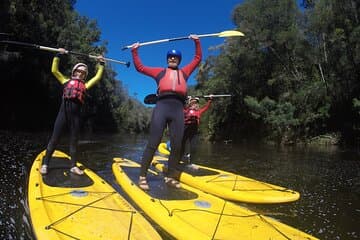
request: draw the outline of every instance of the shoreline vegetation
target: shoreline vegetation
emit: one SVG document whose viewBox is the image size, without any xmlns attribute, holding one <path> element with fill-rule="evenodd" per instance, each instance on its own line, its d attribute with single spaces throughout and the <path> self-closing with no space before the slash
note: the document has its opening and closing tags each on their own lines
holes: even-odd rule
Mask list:
<svg viewBox="0 0 360 240">
<path fill-rule="evenodd" d="M 256 141 L 281 145 L 301 145 L 305 144 L 357 146 L 360 139 L 360 41 L 358 4 L 351 0 L 340 3 L 335 0 L 302 1 L 300 6 L 293 0 L 260 1 L 250 0 L 237 5 L 229 15 L 236 29 L 244 33 L 244 37 L 225 39 L 223 45 L 218 48 L 219 54 L 204 59 L 195 77 L 197 83 L 189 88 L 189 96 L 203 96 L 209 94 L 229 94 L 233 97 L 215 99 L 207 114 L 202 119 L 201 131 L 209 141 L 225 141 L 229 142 Z M 50 73 L 52 53 L 0 43 L 0 70 L 2 74 L 3 92 L 0 97 L 0 107 L 3 111 L 0 126 L 4 129 L 15 129 L 27 131 L 46 131 L 51 129 L 59 107 L 62 89 Z M 59 46 L 79 52 L 90 52 L 94 53 L 107 52 L 106 42 L 101 42 L 101 30 L 95 21 L 79 14 L 74 8 L 75 1 L 61 1 L 61 3 L 47 0 L 41 2 L 34 0 L 27 2 L 4 0 L 1 5 L 4 11 L 0 40 L 13 40 L 34 43 L 40 43 L 45 46 Z M 113 69 L 107 66 L 102 80 L 96 88 L 91 89 L 83 111 L 84 126 L 92 131 L 125 132 L 135 134 L 148 132 L 152 109 L 129 95 L 126 88 Z M 66 55 L 62 61 L 62 68 L 69 69 L 77 62 L 85 60 L 80 56 Z M 89 69 L 95 69 L 95 62 L 89 62 Z"/>
</svg>

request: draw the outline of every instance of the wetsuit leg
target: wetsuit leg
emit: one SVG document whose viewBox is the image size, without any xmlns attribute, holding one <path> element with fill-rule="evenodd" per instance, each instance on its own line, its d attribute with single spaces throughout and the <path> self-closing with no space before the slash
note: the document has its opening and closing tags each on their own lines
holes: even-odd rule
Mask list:
<svg viewBox="0 0 360 240">
<path fill-rule="evenodd" d="M 183 105 L 181 101 L 177 100 L 174 101 L 177 101 L 172 104 L 172 106 L 171 111 L 167 111 L 168 115 L 169 123 L 169 130 L 171 146 L 171 150 L 168 161 L 168 176 L 171 177 L 174 173 L 174 171 L 179 168 L 178 167 L 180 160 L 181 156 L 180 156 L 184 131 L 184 120 Z"/>
<path fill-rule="evenodd" d="M 78 141 L 79 137 L 80 127 L 80 110 L 81 106 L 80 104 L 69 101 L 69 109 L 70 115 L 69 119 L 70 125 L 70 149 L 71 163 L 71 167 L 72 167 L 76 166 L 77 158 L 78 160 L 77 151 Z"/>
<path fill-rule="evenodd" d="M 150 136 L 142 157 L 141 167 L 140 172 L 140 176 L 141 176 L 145 177 L 155 152 L 162 138 L 162 135 L 164 130 L 166 126 L 166 119 L 164 115 L 164 103 L 162 103 L 164 100 L 160 101 L 159 101 L 153 110 L 150 127 Z"/>
<path fill-rule="evenodd" d="M 46 153 L 42 163 L 43 164 L 49 165 L 49 162 L 52 155 L 55 150 L 62 132 L 64 125 L 66 124 L 65 107 L 64 101 L 63 100 L 59 110 L 54 126 L 53 132 L 51 137 L 47 146 Z"/>
<path fill-rule="evenodd" d="M 196 158 L 197 146 L 199 137 L 198 132 L 198 126 L 196 125 L 192 125 L 189 129 L 189 150 L 190 156 L 189 163 L 192 163 L 195 158 Z"/>
<path fill-rule="evenodd" d="M 189 153 L 190 152 L 189 145 L 190 144 L 189 139 L 190 136 L 189 135 L 190 125 L 184 125 L 184 132 L 182 140 L 181 147 L 180 158 L 185 159 L 185 153 Z"/>
</svg>

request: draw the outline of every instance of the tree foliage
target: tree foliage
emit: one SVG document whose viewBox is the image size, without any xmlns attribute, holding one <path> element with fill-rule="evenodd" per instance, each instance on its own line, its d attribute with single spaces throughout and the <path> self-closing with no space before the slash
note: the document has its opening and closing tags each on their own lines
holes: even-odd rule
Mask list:
<svg viewBox="0 0 360 240">
<path fill-rule="evenodd" d="M 54 54 L 49 52 L 9 45 L 0 44 L 0 69 L 2 73 L 3 88 L 7 90 L 1 96 L 1 107 L 3 111 L 1 122 L 2 128 L 45 129 L 51 128 L 59 107 L 61 99 L 62 87 L 51 73 L 51 64 Z M 97 55 L 107 53 L 106 42 L 101 42 L 101 31 L 98 27 L 96 22 L 84 16 L 80 16 L 74 9 L 75 0 L 3 0 L 1 4 L 1 14 L 2 20 L 0 40 L 12 40 L 38 44 L 51 47 L 62 47 L 73 51 Z M 100 82 L 94 88 L 90 89 L 83 111 L 84 126 L 92 129 L 115 130 L 123 130 L 135 132 L 145 131 L 148 127 L 150 111 L 133 98 L 129 97 L 120 80 L 116 78 L 116 73 L 107 65 L 104 74 Z M 96 70 L 96 62 L 87 58 L 71 55 L 61 56 L 60 71 L 69 76 L 72 66 L 79 61 L 88 63 L 90 76 L 94 75 Z M 137 123 L 129 124 L 133 119 Z"/>
<path fill-rule="evenodd" d="M 256 138 L 270 140 L 285 144 L 293 143 L 329 133 L 340 133 L 344 141 L 352 142 L 359 137 L 360 45 L 359 2 L 354 0 L 345 1 L 327 0 L 303 0 L 299 8 L 296 0 L 246 0 L 234 8 L 232 19 L 237 29 L 245 33 L 245 37 L 237 38 L 226 38 L 218 54 L 207 58 L 199 68 L 196 78 L 197 84 L 188 91 L 191 95 L 218 94 L 232 94 L 231 98 L 215 99 L 211 108 L 202 122 L 201 128 L 212 140 L 229 139 L 236 140 Z M 0 49 L 0 66 L 4 90 L 1 99 L 2 116 L 1 123 L 3 128 L 19 126 L 27 128 L 51 127 L 60 103 L 61 88 L 50 72 L 52 53 L 9 46 L 1 44 Z M 106 42 L 100 42 L 101 32 L 95 21 L 79 15 L 73 8 L 75 1 L 45 0 L 5 0 L 0 3 L 2 24 L 0 28 L 1 38 L 35 43 L 53 47 L 62 47 L 76 51 L 95 54 L 106 53 Z M 147 129 L 151 111 L 129 96 L 111 68 L 107 67 L 102 81 L 90 91 L 84 115 L 86 126 L 97 128 L 124 129 L 131 132 L 139 132 Z M 87 61 L 91 70 L 90 74 L 94 74 L 95 62 L 70 55 L 61 58 L 61 71 L 68 74 L 72 65 L 78 61 Z"/>
<path fill-rule="evenodd" d="M 227 39 L 219 55 L 207 59 L 198 76 L 196 91 L 210 93 L 231 93 L 235 96 L 229 101 L 223 101 L 216 103 L 210 117 L 211 126 L 209 132 L 214 139 L 220 136 L 235 139 L 251 137 L 270 139 L 283 144 L 291 143 L 328 132 L 341 132 L 345 140 L 354 136 L 356 132 L 354 127 L 359 119 L 358 108 L 359 82 L 359 3 L 355 1 L 340 2 L 335 0 L 325 0 L 303 1 L 302 11 L 293 0 L 248 0 L 237 6 L 233 12 L 233 21 L 240 31 L 245 32 L 245 38 Z"/>
</svg>

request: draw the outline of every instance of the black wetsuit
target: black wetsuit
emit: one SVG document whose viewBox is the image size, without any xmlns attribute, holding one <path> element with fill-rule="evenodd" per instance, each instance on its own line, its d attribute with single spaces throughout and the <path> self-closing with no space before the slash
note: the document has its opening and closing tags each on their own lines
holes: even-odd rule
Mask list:
<svg viewBox="0 0 360 240">
<path fill-rule="evenodd" d="M 182 136 L 184 131 L 184 127 L 183 102 L 179 98 L 170 96 L 162 99 L 159 99 L 153 111 L 152 116 L 150 128 L 150 137 L 148 141 L 147 145 L 142 157 L 142 163 L 141 167 L 140 176 L 146 176 L 147 170 L 152 160 L 152 158 L 157 148 L 161 141 L 165 129 L 168 125 L 169 130 L 172 153 L 169 157 L 168 166 L 169 170 L 176 170 L 178 161 L 176 160 L 180 158 L 180 152 Z M 172 175 L 172 172 L 169 172 L 168 175 Z"/>
<path fill-rule="evenodd" d="M 153 111 L 150 128 L 150 137 L 143 154 L 140 175 L 141 177 L 145 177 L 147 173 L 147 170 L 153 158 L 153 156 L 159 144 L 160 144 L 165 127 L 168 126 L 169 128 L 171 147 L 172 150 L 169 157 L 168 164 L 168 169 L 167 176 L 172 177 L 173 173 L 177 168 L 180 158 L 180 152 L 184 126 L 184 115 L 183 111 L 184 105 L 184 101 L 186 97 L 187 87 L 187 81 L 190 74 L 194 71 L 201 61 L 202 55 L 200 42 L 197 38 L 195 41 L 195 54 L 192 61 L 181 69 L 176 68 L 176 69 L 157 67 L 149 67 L 143 65 L 138 54 L 137 48 L 132 48 L 132 53 L 134 64 L 136 70 L 156 80 L 158 90 L 159 98 Z"/>
<path fill-rule="evenodd" d="M 63 98 L 54 126 L 54 129 L 46 150 L 46 154 L 43 160 L 43 164 L 49 165 L 49 161 L 57 145 L 64 128 L 66 125 L 70 131 L 70 145 L 71 167 L 73 167 L 76 165 L 77 157 L 77 145 L 80 128 L 80 120 L 81 108 L 82 104 L 78 102 L 71 100 Z"/>
<path fill-rule="evenodd" d="M 71 163 L 72 167 L 76 166 L 77 156 L 77 144 L 79 136 L 80 128 L 80 120 L 81 110 L 83 103 L 83 99 L 77 94 L 74 96 L 70 95 L 71 98 L 76 97 L 74 99 L 68 99 L 66 93 L 63 97 L 62 101 L 54 126 L 53 132 L 47 147 L 45 156 L 42 162 L 43 165 L 48 165 L 52 155 L 57 145 L 63 130 L 66 125 L 70 131 L 70 149 Z M 72 83 L 75 78 L 69 78 L 65 76 L 60 72 L 58 68 L 60 60 L 59 56 L 57 55 L 53 58 L 52 68 L 52 72 L 58 81 L 68 90 L 70 88 L 66 88 L 68 83 Z M 85 83 L 84 88 L 89 89 L 100 80 L 103 73 L 104 67 L 104 63 L 100 63 L 95 76 Z M 79 90 L 77 87 L 73 89 Z"/>
</svg>

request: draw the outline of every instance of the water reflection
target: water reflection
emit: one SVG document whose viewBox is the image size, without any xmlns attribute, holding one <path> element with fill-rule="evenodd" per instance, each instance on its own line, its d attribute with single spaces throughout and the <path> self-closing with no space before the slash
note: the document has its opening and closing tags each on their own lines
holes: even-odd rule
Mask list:
<svg viewBox="0 0 360 240">
<path fill-rule="evenodd" d="M 203 142 L 198 149 L 198 157 L 194 162 L 232 172 L 299 191 L 301 195 L 300 200 L 295 203 L 267 205 L 238 203 L 253 210 L 272 217 L 292 226 L 307 232 L 321 239 L 360 239 L 360 234 L 358 228 L 360 221 L 360 164 L 358 151 L 340 150 L 335 147 L 309 148 L 279 148 L 249 144 L 210 144 Z M 27 203 L 27 180 L 32 162 L 38 153 L 46 146 L 48 135 L 29 133 L 16 135 L 6 132 L 0 132 L 1 147 L 0 184 L 0 239 L 33 239 Z M 115 183 L 111 168 L 112 157 L 124 157 L 139 161 L 146 142 L 145 136 L 118 135 L 100 135 L 84 137 L 80 140 L 80 159 L 85 166 L 89 167 L 112 185 L 123 195 L 122 189 Z M 65 138 L 58 149 L 68 152 L 68 146 Z M 159 229 L 165 239 L 171 239 L 166 233 Z"/>
</svg>

